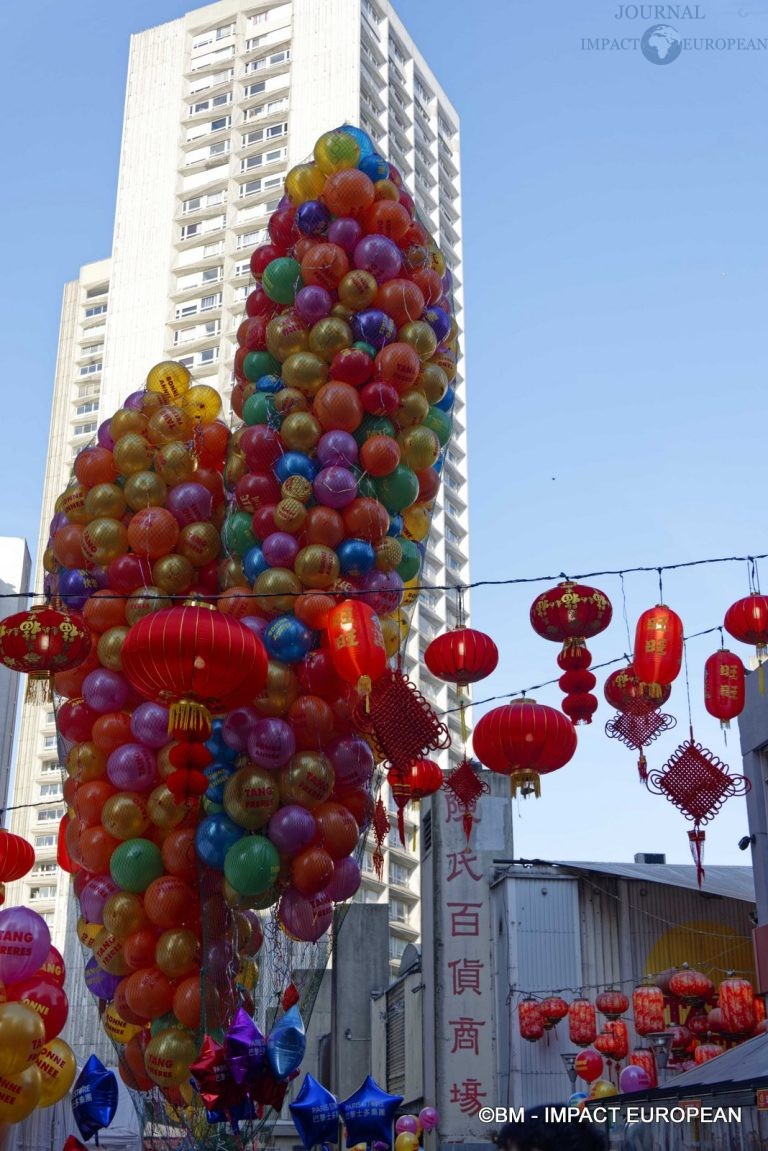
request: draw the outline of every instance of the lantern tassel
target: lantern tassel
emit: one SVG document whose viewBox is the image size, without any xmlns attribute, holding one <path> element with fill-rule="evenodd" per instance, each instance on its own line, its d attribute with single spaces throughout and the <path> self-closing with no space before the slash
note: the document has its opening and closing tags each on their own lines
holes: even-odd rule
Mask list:
<svg viewBox="0 0 768 1151">
<path fill-rule="evenodd" d="M 365 675 L 359 677 L 356 687 L 357 693 L 365 697 L 365 708 L 366 714 L 370 714 L 370 695 L 372 688 L 372 681 L 369 676 Z"/>
<path fill-rule="evenodd" d="M 703 864 L 703 849 L 705 838 L 705 833 L 698 825 L 694 829 L 688 832 L 689 843 L 691 851 L 697 871 L 697 882 L 700 889 L 705 875 Z"/>
<path fill-rule="evenodd" d="M 512 797 L 516 797 L 519 787 L 521 795 L 525 798 L 532 793 L 536 798 L 540 798 L 540 777 L 538 773 L 534 771 L 525 770 L 514 772 L 510 777 L 510 785 Z"/>
<path fill-rule="evenodd" d="M 464 686 L 459 684 L 457 688 L 457 695 L 459 703 L 460 721 L 460 727 L 462 744 L 465 745 L 468 738 L 468 731 L 466 719 L 466 707 L 464 691 Z"/>
<path fill-rule="evenodd" d="M 374 851 L 372 859 L 376 876 L 379 882 L 382 882 L 383 874 L 384 856 L 380 845 L 377 845 Z"/>
<path fill-rule="evenodd" d="M 638 760 L 638 769 L 640 781 L 641 783 L 645 783 L 648 777 L 647 766 L 647 760 L 641 748 Z"/>
<path fill-rule="evenodd" d="M 404 806 L 399 806 L 397 818 L 398 831 L 401 845 L 405 847 L 405 836 L 404 813 Z"/>
<path fill-rule="evenodd" d="M 186 699 L 181 699 L 171 705 L 169 712 L 168 732 L 174 735 L 178 733 L 195 741 L 203 741 L 209 737 L 211 732 L 211 716 L 209 711 L 204 705 L 197 701 Z"/>
<path fill-rule="evenodd" d="M 762 658 L 758 665 L 758 688 L 761 695 L 765 695 L 765 679 L 764 664 Z"/>
<path fill-rule="evenodd" d="M 469 848 L 472 829 L 474 821 L 472 814 L 469 810 L 465 810 L 462 817 L 462 823 L 466 838 L 466 846 Z"/>
<path fill-rule="evenodd" d="M 47 672 L 43 673 L 37 672 L 28 675 L 25 697 L 25 703 L 36 705 L 52 704 L 53 700 L 52 687 L 52 678 Z"/>
</svg>

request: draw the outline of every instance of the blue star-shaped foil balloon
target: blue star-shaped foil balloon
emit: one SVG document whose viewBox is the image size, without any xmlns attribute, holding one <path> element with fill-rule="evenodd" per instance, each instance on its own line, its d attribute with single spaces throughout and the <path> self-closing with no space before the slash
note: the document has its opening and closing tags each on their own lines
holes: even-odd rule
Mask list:
<svg viewBox="0 0 768 1151">
<path fill-rule="evenodd" d="M 305 1148 L 309 1151 L 311 1147 L 324 1143 L 338 1143 L 339 1106 L 336 1097 L 313 1078 L 311 1074 L 307 1073 L 295 1101 L 289 1105 L 294 1124 Z"/>
<path fill-rule="evenodd" d="M 347 1099 L 339 1104 L 339 1110 L 347 1129 L 346 1144 L 347 1148 L 362 1142 L 380 1141 L 390 1143 L 395 1114 L 403 1100 L 402 1096 L 391 1095 L 381 1089 L 371 1076 L 367 1076 L 360 1088 Z"/>
<path fill-rule="evenodd" d="M 115 1115 L 118 1103 L 118 1087 L 116 1078 L 113 1072 L 107 1070 L 96 1056 L 91 1055 L 82 1069 L 72 1093 L 71 1104 L 74 1117 L 83 1139 L 87 1141 L 101 1129 L 109 1126 Z"/>
<path fill-rule="evenodd" d="M 297 1007 L 292 1005 L 274 1026 L 267 1039 L 267 1055 L 270 1068 L 278 1079 L 285 1079 L 300 1067 L 306 1048 L 306 1037 L 304 1025 Z"/>
</svg>

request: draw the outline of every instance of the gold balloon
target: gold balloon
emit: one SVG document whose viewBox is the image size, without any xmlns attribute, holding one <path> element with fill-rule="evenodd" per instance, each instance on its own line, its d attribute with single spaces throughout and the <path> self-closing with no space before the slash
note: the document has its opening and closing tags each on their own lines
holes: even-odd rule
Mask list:
<svg viewBox="0 0 768 1151">
<path fill-rule="evenodd" d="M 228 489 L 233 488 L 237 483 L 248 471 L 245 458 L 235 453 L 231 453 L 226 462 L 223 474 L 224 482 Z"/>
<path fill-rule="evenodd" d="M 45 1028 L 42 1018 L 30 1007 L 18 1002 L 7 1002 L 0 1004 L 0 1076 L 15 1075 L 23 1071 L 31 1063 L 42 1047 L 45 1041 Z"/>
<path fill-rule="evenodd" d="M 297 316 L 288 314 L 279 314 L 271 319 L 267 325 L 266 332 L 266 342 L 269 353 L 281 362 L 293 355 L 307 350 L 308 344 L 308 331 L 306 325 Z"/>
<path fill-rule="evenodd" d="M 181 529 L 176 545 L 176 552 L 187 559 L 195 567 L 205 566 L 217 558 L 221 549 L 221 541 L 219 533 L 213 524 L 201 521 L 187 525 Z"/>
<path fill-rule="evenodd" d="M 193 421 L 187 413 L 174 405 L 169 404 L 158 409 L 150 418 L 147 426 L 146 437 L 154 446 L 162 446 L 174 441 L 186 441 L 192 438 L 193 430 Z"/>
<path fill-rule="evenodd" d="M 253 585 L 253 589 L 259 608 L 267 614 L 276 615 L 292 612 L 296 597 L 302 590 L 300 580 L 293 571 L 283 568 L 272 568 L 260 573 Z M 301 504 L 302 511 L 306 514 L 306 510 Z"/>
<path fill-rule="evenodd" d="M 122 626 L 116 626 L 105 631 L 99 638 L 97 646 L 97 655 L 102 666 L 114 671 L 122 671 L 121 651 L 130 628 Z"/>
<path fill-rule="evenodd" d="M 146 415 L 148 419 L 159 409 L 167 404 L 166 400 L 161 394 L 145 391 L 141 397 L 140 404 L 141 411 Z"/>
<path fill-rule="evenodd" d="M 153 471 L 143 470 L 132 475 L 127 479 L 123 489 L 125 500 L 129 508 L 134 512 L 152 506 L 165 507 L 167 492 L 167 485 L 160 476 Z"/>
<path fill-rule="evenodd" d="M 41 1093 L 41 1074 L 39 1068 L 33 1064 L 20 1073 L 12 1076 L 0 1075 L 0 1123 L 17 1123 L 30 1116 L 38 1105 Z"/>
<path fill-rule="evenodd" d="M 342 319 L 349 323 L 350 323 L 354 314 L 354 310 L 337 301 L 331 308 L 329 315 L 335 317 Z"/>
<path fill-rule="evenodd" d="M 150 468 L 152 463 L 153 455 L 153 448 L 144 437 L 136 433 L 128 433 L 116 441 L 113 451 L 114 461 L 118 471 L 127 477 Z"/>
<path fill-rule="evenodd" d="M 191 1032 L 177 1028 L 170 1028 L 153 1037 L 148 1044 L 145 1053 L 145 1066 L 147 1074 L 152 1081 L 162 1087 L 177 1085 L 188 1079 L 190 1066 L 197 1054 L 198 1046 Z"/>
<path fill-rule="evenodd" d="M 195 577 L 195 572 L 192 564 L 186 557 L 178 554 L 170 554 L 157 559 L 152 568 L 152 577 L 154 584 L 164 592 L 170 595 L 179 595 L 185 593 L 193 584 Z"/>
<path fill-rule="evenodd" d="M 166 400 L 175 401 L 185 394 L 189 388 L 191 377 L 190 373 L 184 365 L 174 361 L 162 361 L 152 367 L 147 375 L 146 386 L 148 392 L 162 395 Z"/>
<path fill-rule="evenodd" d="M 193 480 L 197 465 L 195 456 L 184 444 L 174 441 L 156 450 L 153 457 L 155 470 L 166 484 L 172 486 Z"/>
<path fill-rule="evenodd" d="M 278 776 L 281 803 L 286 804 L 294 803 L 312 810 L 327 799 L 333 789 L 334 779 L 333 767 L 325 755 L 320 752 L 303 751 L 295 754 L 286 766 L 280 769 Z"/>
<path fill-rule="evenodd" d="M 121 940 L 147 926 L 149 922 L 141 897 L 134 893 L 119 891 L 110 896 L 105 902 L 103 912 L 104 927 L 116 938 Z"/>
<path fill-rule="evenodd" d="M 44 571 L 48 573 L 52 573 L 56 571 L 58 566 L 58 562 L 52 549 L 50 548 L 46 548 L 43 554 L 43 558 L 42 562 Z"/>
<path fill-rule="evenodd" d="M 322 434 L 322 427 L 314 415 L 309 412 L 299 411 L 287 415 L 280 426 L 280 436 L 287 449 L 311 454 Z"/>
<path fill-rule="evenodd" d="M 35 1059 L 35 1064 L 39 1069 L 41 1077 L 41 1088 L 38 1106 L 44 1108 L 51 1106 L 64 1098 L 74 1081 L 77 1068 L 75 1056 L 70 1046 L 61 1038 L 54 1038 L 44 1046 Z"/>
<path fill-rule="evenodd" d="M 398 541 L 391 537 L 387 537 L 375 546 L 376 566 L 378 570 L 385 571 L 391 571 L 397 568 L 401 562 L 403 556 L 402 547 Z"/>
<path fill-rule="evenodd" d="M 88 948 L 92 948 L 95 941 L 103 929 L 102 925 L 87 923 L 81 915 L 77 922 L 76 930 L 79 939 L 82 944 Z"/>
<path fill-rule="evenodd" d="M 226 814 L 239 826 L 251 831 L 258 830 L 266 825 L 280 804 L 280 796 L 274 775 L 267 770 L 254 766 L 245 766 L 234 773 L 226 783 L 223 795 L 223 804 Z"/>
<path fill-rule="evenodd" d="M 379 286 L 375 278 L 370 272 L 360 269 L 354 269 L 343 276 L 338 286 L 339 301 L 347 308 L 355 311 L 368 308 L 374 302 Z"/>
<path fill-rule="evenodd" d="M 456 378 L 457 372 L 456 354 L 454 352 L 446 351 L 437 354 L 434 358 L 432 362 L 440 366 L 445 373 L 449 382 L 453 382 Z"/>
<path fill-rule="evenodd" d="M 417 601 L 420 593 L 420 580 L 418 575 L 412 579 L 405 582 L 403 592 L 402 606 L 405 607 L 412 605 Z"/>
<path fill-rule="evenodd" d="M 323 384 L 327 382 L 329 373 L 328 364 L 318 355 L 308 352 L 301 352 L 287 358 L 282 365 L 282 377 L 287 388 L 297 391 L 307 398 L 312 399 Z M 283 393 L 277 393 L 278 397 Z"/>
<path fill-rule="evenodd" d="M 287 174 L 285 181 L 285 191 L 294 205 L 298 206 L 306 201 L 318 199 L 323 189 L 325 182 L 325 175 L 318 165 L 314 163 L 302 163 L 291 168 Z"/>
<path fill-rule="evenodd" d="M 402 513 L 403 523 L 403 536 L 415 542 L 423 541 L 429 534 L 431 517 L 428 507 L 423 504 L 413 504 Z"/>
<path fill-rule="evenodd" d="M 295 572 L 305 587 L 315 589 L 322 589 L 330 587 L 339 576 L 340 568 L 338 556 L 332 548 L 319 544 L 312 544 L 301 549 L 295 559 Z"/>
<path fill-rule="evenodd" d="M 117 1043 L 123 1045 L 143 1030 L 142 1026 L 126 1022 L 112 1003 L 107 1008 L 101 1018 L 102 1025 L 108 1037 Z"/>
<path fill-rule="evenodd" d="M 590 1086 L 588 1099 L 598 1099 L 611 1097 L 618 1094 L 618 1091 L 614 1084 L 608 1080 L 597 1079 Z"/>
<path fill-rule="evenodd" d="M 246 991 L 252 992 L 257 985 L 260 977 L 260 968 L 258 962 L 250 958 L 242 959 L 236 975 L 236 982 L 244 987 Z"/>
<path fill-rule="evenodd" d="M 376 200 L 386 200 L 399 201 L 400 195 L 400 190 L 394 182 L 388 179 L 381 179 L 374 182 L 375 196 Z"/>
<path fill-rule="evenodd" d="M 294 534 L 298 533 L 302 528 L 307 516 L 307 510 L 304 503 L 294 498 L 290 497 L 281 499 L 276 506 L 273 516 L 276 529 Z"/>
<path fill-rule="evenodd" d="M 157 966 L 170 979 L 180 979 L 199 968 L 199 942 L 195 932 L 186 928 L 176 928 L 163 932 L 158 939 L 155 952 L 155 961 Z"/>
<path fill-rule="evenodd" d="M 173 606 L 172 602 L 157 586 L 149 585 L 131 593 L 126 600 L 126 621 L 131 626 L 146 616 L 158 611 Z"/>
<path fill-rule="evenodd" d="M 290 666 L 279 661 L 269 660 L 268 665 L 266 688 L 253 700 L 253 705 L 262 715 L 275 716 L 284 715 L 298 696 L 300 688 L 297 675 Z"/>
<path fill-rule="evenodd" d="M 340 350 L 351 346 L 353 339 L 352 327 L 344 320 L 337 317 L 327 317 L 315 323 L 310 330 L 309 339 L 309 350 L 329 363 Z"/>
<path fill-rule="evenodd" d="M 220 414 L 222 407 L 221 397 L 218 391 L 209 385 L 202 384 L 192 386 L 186 393 L 181 402 L 181 407 L 186 416 L 190 418 L 193 424 L 202 426 L 212 423 Z"/>
<path fill-rule="evenodd" d="M 299 389 L 292 387 L 285 387 L 273 395 L 273 400 L 275 411 L 280 415 L 284 416 L 296 411 L 307 411 L 309 407 L 307 398 Z"/>
<path fill-rule="evenodd" d="M 433 466 L 439 458 L 441 449 L 439 440 L 435 432 L 430 428 L 423 426 L 416 426 L 400 434 L 397 438 L 401 451 L 401 460 L 415 471 L 422 471 Z"/>
<path fill-rule="evenodd" d="M 121 841 L 140 837 L 150 824 L 146 801 L 143 796 L 128 792 L 119 792 L 106 800 L 102 810 L 101 820 L 104 828 L 112 836 Z"/>
<path fill-rule="evenodd" d="M 118 520 L 123 516 L 126 510 L 126 503 L 121 486 L 111 483 L 102 483 L 96 485 L 89 490 L 84 505 L 86 513 L 91 520 L 102 518 L 108 518 Z"/>
<path fill-rule="evenodd" d="M 69 485 L 56 502 L 56 511 L 64 512 L 67 516 L 71 523 L 77 523 L 84 524 L 88 522 L 89 517 L 85 509 L 85 502 L 89 490 L 82 485 L 76 482 Z"/>
<path fill-rule="evenodd" d="M 380 620 L 386 655 L 391 658 L 396 655 L 403 643 L 407 640 L 408 630 L 407 622 L 403 619 L 385 618 Z"/>
<path fill-rule="evenodd" d="M 122 941 L 106 929 L 103 926 L 93 944 L 93 953 L 100 967 L 111 975 L 125 975 L 130 973 L 131 969 L 124 959 Z"/>
<path fill-rule="evenodd" d="M 67 754 L 66 767 L 69 776 L 79 782 L 88 782 L 102 777 L 106 774 L 107 758 L 104 752 L 91 742 L 88 741 L 74 745 Z"/>
<path fill-rule="evenodd" d="M 148 420 L 146 415 L 141 411 L 133 409 L 119 409 L 111 418 L 109 424 L 110 436 L 115 443 L 126 435 L 133 433 L 143 438 L 148 426 Z"/>
<path fill-rule="evenodd" d="M 415 388 L 402 395 L 393 419 L 401 429 L 413 427 L 420 425 L 429 413 L 429 405 L 424 393 Z"/>
<path fill-rule="evenodd" d="M 284 500 L 293 499 L 298 501 L 303 504 L 308 504 L 312 498 L 313 494 L 313 489 L 311 481 L 304 477 L 299 475 L 292 475 L 285 480 L 281 486 L 281 495 Z"/>
<path fill-rule="evenodd" d="M 153 824 L 164 830 L 168 830 L 183 822 L 189 812 L 188 807 L 177 802 L 171 792 L 165 784 L 159 784 L 150 794 L 148 800 L 148 813 Z"/>
<path fill-rule="evenodd" d="M 231 556 L 219 564 L 218 569 L 218 578 L 220 590 L 227 590 L 233 587 L 240 587 L 247 586 L 247 581 L 244 573 L 242 561 L 239 557 Z"/>
<path fill-rule="evenodd" d="M 433 361 L 425 363 L 417 379 L 415 386 L 423 391 L 430 405 L 436 404 L 445 396 L 449 385 L 448 377 L 442 367 Z"/>
<path fill-rule="evenodd" d="M 128 550 L 128 540 L 126 527 L 119 520 L 110 518 L 98 518 L 93 520 L 85 527 L 81 539 L 81 547 L 86 560 L 98 566 L 106 566 L 119 556 L 125 554 Z"/>
<path fill-rule="evenodd" d="M 437 338 L 433 330 L 426 321 L 416 320 L 408 323 L 399 329 L 398 340 L 410 344 L 417 352 L 423 362 L 430 360 L 437 350 Z"/>
</svg>

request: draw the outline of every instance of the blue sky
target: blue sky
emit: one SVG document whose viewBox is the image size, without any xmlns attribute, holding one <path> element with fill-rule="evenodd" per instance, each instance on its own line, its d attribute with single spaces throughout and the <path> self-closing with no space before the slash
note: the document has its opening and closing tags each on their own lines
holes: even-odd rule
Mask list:
<svg viewBox="0 0 768 1151">
<path fill-rule="evenodd" d="M 464 0 L 399 0 L 397 7 L 462 116 L 467 375 L 469 404 L 472 578 L 485 579 L 608 569 L 768 551 L 763 470 L 765 450 L 766 70 L 768 51 L 685 51 L 669 66 L 654 66 L 638 51 L 586 51 L 584 38 L 640 37 L 649 20 L 616 20 L 617 5 L 590 0 L 578 6 L 535 0 L 468 6 Z M 16 94 L 6 120 L 6 175 L 1 188 L 6 246 L 4 410 L 0 428 L 0 473 L 6 494 L 0 532 L 35 538 L 63 282 L 110 249 L 129 34 L 182 14 L 189 5 L 173 0 L 133 0 L 127 5 L 71 0 L 34 9 L 3 5 L 0 28 L 8 52 L 6 92 Z M 545 780 L 542 800 L 517 807 L 515 853 L 546 858 L 628 858 L 636 851 L 666 851 L 669 860 L 688 862 L 685 822 L 669 805 L 639 788 L 632 754 L 602 734 L 610 712 L 602 705 L 569 767 Z M 526 616 L 538 587 L 477 590 L 472 601 L 475 625 L 493 634 L 503 654 L 499 668 L 477 697 L 524 688 L 554 675 L 556 648 L 533 635 Z M 748 592 L 745 564 L 668 573 L 664 593 L 691 632 L 717 625 L 730 602 Z M 755 0 L 700 4 L 703 21 L 669 21 L 684 37 L 768 38 L 768 5 Z M 696 737 L 739 770 L 736 731 L 725 749 L 718 724 L 703 713 L 702 663 L 717 643 L 710 637 L 688 645 Z M 733 800 L 707 832 L 709 862 L 746 862 L 735 843 L 747 828 L 742 800 Z M 613 598 L 616 609 L 614 626 L 591 645 L 596 663 L 627 650 L 618 579 L 594 580 Z M 687 729 L 684 685 L 677 683 L 669 707 L 679 728 L 649 751 L 650 766 L 660 766 Z M 629 621 L 657 600 L 655 574 L 626 578 Z M 536 698 L 557 706 L 561 693 L 551 687 Z"/>
</svg>

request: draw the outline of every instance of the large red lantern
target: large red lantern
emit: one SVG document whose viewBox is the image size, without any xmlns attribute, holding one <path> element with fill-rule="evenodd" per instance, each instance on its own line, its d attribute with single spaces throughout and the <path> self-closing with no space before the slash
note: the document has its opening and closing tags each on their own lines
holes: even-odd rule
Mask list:
<svg viewBox="0 0 768 1151">
<path fill-rule="evenodd" d="M 726 1048 L 719 1044 L 706 1043 L 704 1044 L 698 1044 L 694 1052 L 694 1061 L 697 1066 L 704 1063 L 724 1053 Z"/>
<path fill-rule="evenodd" d="M 522 795 L 540 795 L 540 775 L 560 769 L 572 758 L 577 746 L 576 735 L 572 725 L 559 711 L 528 699 L 523 699 L 490 711 L 478 721 L 473 734 L 474 749 L 478 759 L 493 771 L 510 776 L 513 796 L 520 787 Z"/>
<path fill-rule="evenodd" d="M 635 1030 L 639 1035 L 644 1036 L 665 1030 L 664 1003 L 664 994 L 658 986 L 645 984 L 633 989 L 632 999 L 633 1013 Z"/>
<path fill-rule="evenodd" d="M 541 1002 L 541 1006 L 545 1029 L 550 1030 L 568 1014 L 568 1003 L 562 998 L 555 996 L 551 996 L 546 998 Z"/>
<path fill-rule="evenodd" d="M 210 728 L 210 714 L 251 702 L 267 682 L 267 654 L 261 642 L 247 627 L 231 616 L 205 606 L 187 605 L 159 611 L 144 617 L 129 630 L 121 652 L 123 671 L 132 686 L 146 697 L 170 706 L 169 730 L 206 736 Z"/>
<path fill-rule="evenodd" d="M 522 1038 L 534 1043 L 543 1037 L 545 1028 L 540 1002 L 533 999 L 525 999 L 518 1004 L 518 1017 L 520 1034 Z"/>
<path fill-rule="evenodd" d="M 629 1004 L 629 1000 L 627 996 L 621 992 L 614 989 L 611 989 L 598 994 L 595 1002 L 598 1011 L 611 1021 L 619 1018 L 628 1011 Z"/>
<path fill-rule="evenodd" d="M 724 648 L 709 656 L 705 663 L 704 673 L 705 705 L 707 712 L 721 721 L 721 726 L 725 728 L 730 727 L 730 720 L 738 716 L 743 710 L 745 701 L 745 671 L 741 658 Z"/>
<path fill-rule="evenodd" d="M 50 701 L 50 678 L 53 674 L 73 668 L 84 661 L 90 652 L 92 644 L 91 634 L 82 617 L 76 613 L 59 611 L 47 605 L 40 605 L 0 620 L 0 662 L 11 670 L 29 675 L 27 698 L 37 702 Z"/>
<path fill-rule="evenodd" d="M 663 687 L 671 684 L 680 672 L 683 654 L 683 624 L 679 616 L 666 605 L 660 604 L 641 613 L 636 629 L 633 663 L 634 672 L 642 683 L 647 685 L 646 691 L 649 697 L 657 701 L 661 699 Z"/>
<path fill-rule="evenodd" d="M 612 616 L 612 607 L 609 599 L 602 591 L 570 580 L 565 581 L 540 594 L 533 602 L 530 612 L 530 621 L 534 631 L 543 638 L 569 646 L 579 643 L 602 632 L 610 623 Z"/>
<path fill-rule="evenodd" d="M 30 871 L 34 865 L 35 859 L 34 849 L 30 843 L 22 837 L 0 829 L 0 906 L 4 901 L 4 883 L 13 881 L 22 877 Z"/>
<path fill-rule="evenodd" d="M 737 601 L 729 607 L 725 614 L 724 621 L 725 630 L 734 638 L 746 644 L 755 646 L 758 659 L 763 660 L 768 652 L 768 596 L 754 593 Z"/>
<path fill-rule="evenodd" d="M 719 1006 L 722 1013 L 722 1029 L 724 1034 L 731 1037 L 746 1037 L 753 1032 L 757 1022 L 754 991 L 751 984 L 748 980 L 730 975 L 719 984 Z"/>
<path fill-rule="evenodd" d="M 331 656 L 335 672 L 347 682 L 356 685 L 361 695 L 368 696 L 372 685 L 387 669 L 387 659 L 384 640 L 379 619 L 371 607 L 360 600 L 345 600 L 330 612 L 328 619 L 328 628 Z"/>
<path fill-rule="evenodd" d="M 714 985 L 703 973 L 684 967 L 670 978 L 669 984 L 670 992 L 685 1003 L 691 1004 L 711 1000 L 714 995 Z"/>
<path fill-rule="evenodd" d="M 592 1045 L 597 1035 L 595 1006 L 586 998 L 579 998 L 572 1001 L 568 1010 L 568 1022 L 569 1040 L 575 1045 L 581 1047 L 588 1047 Z"/>
<path fill-rule="evenodd" d="M 438 636 L 430 642 L 423 655 L 429 672 L 438 679 L 464 686 L 477 682 L 492 673 L 498 662 L 498 649 L 492 639 L 484 633 L 470 628 L 459 628 Z"/>
</svg>

